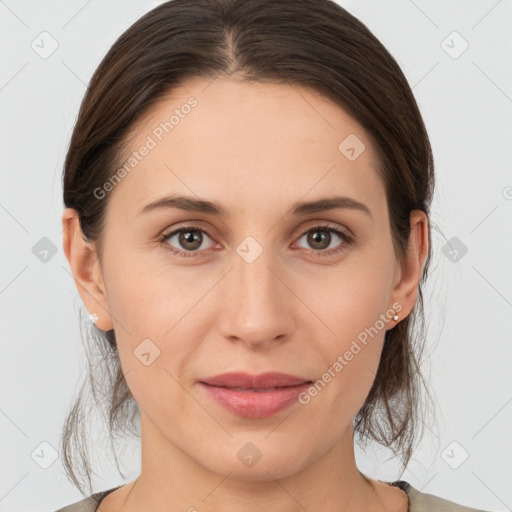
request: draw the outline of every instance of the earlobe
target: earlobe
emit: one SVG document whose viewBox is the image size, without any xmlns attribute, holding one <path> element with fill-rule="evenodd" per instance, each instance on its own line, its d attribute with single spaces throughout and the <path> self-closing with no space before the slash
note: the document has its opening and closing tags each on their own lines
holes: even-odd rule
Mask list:
<svg viewBox="0 0 512 512">
<path fill-rule="evenodd" d="M 92 245 L 84 239 L 80 225 L 77 211 L 67 207 L 62 214 L 63 238 L 63 249 L 71 269 L 74 280 L 84 305 L 89 315 L 95 315 L 99 318 L 94 323 L 100 330 L 111 330 L 113 326 L 110 316 L 100 262 Z"/>
<path fill-rule="evenodd" d="M 428 246 L 429 240 L 428 233 L 429 227 L 428 222 L 428 218 L 424 212 L 420 210 L 412 210 L 410 217 L 410 232 L 407 251 L 405 259 L 401 265 L 399 271 L 400 278 L 393 291 L 393 300 L 399 302 L 403 307 L 401 318 L 406 317 L 414 307 L 418 294 L 418 289 L 421 276 L 428 252 Z"/>
</svg>

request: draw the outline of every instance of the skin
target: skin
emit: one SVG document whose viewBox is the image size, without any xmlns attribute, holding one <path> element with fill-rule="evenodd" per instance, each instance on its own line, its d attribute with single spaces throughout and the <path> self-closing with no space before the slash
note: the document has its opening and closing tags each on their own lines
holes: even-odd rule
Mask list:
<svg viewBox="0 0 512 512">
<path fill-rule="evenodd" d="M 100 507 L 101 512 L 146 510 L 159 511 L 261 511 L 407 511 L 406 493 L 374 479 L 369 484 L 358 471 L 354 457 L 353 420 L 369 392 L 376 373 L 386 330 L 397 325 L 391 317 L 371 340 L 307 405 L 298 403 L 268 418 L 251 419 L 234 416 L 207 396 L 197 380 L 235 369 L 255 374 L 275 370 L 317 381 L 359 335 L 397 302 L 401 307 L 399 322 L 411 312 L 417 297 L 419 280 L 428 249 L 428 219 L 422 211 L 411 212 L 411 235 L 406 261 L 399 265 L 393 251 L 385 192 L 373 144 L 365 130 L 339 106 L 311 89 L 283 84 L 249 84 L 233 78 L 189 80 L 153 107 L 133 128 L 128 151 L 138 150 L 155 128 L 193 95 L 199 104 L 109 193 L 103 259 L 100 263 L 92 245 L 82 240 L 75 210 L 66 209 L 63 214 L 63 247 L 86 310 L 99 316 L 96 327 L 115 330 L 122 368 L 141 413 L 141 472 L 138 478 L 105 497 Z M 230 212 L 227 218 L 169 208 L 136 215 L 147 204 L 173 192 L 220 202 Z M 372 217 L 356 210 L 340 209 L 293 217 L 289 212 L 293 202 L 345 195 L 368 205 Z M 335 255 L 322 256 L 317 253 L 345 244 L 334 232 L 324 245 L 312 245 L 304 231 L 325 223 L 353 234 L 356 241 Z M 185 226 L 188 221 L 206 230 L 198 250 L 180 242 L 178 234 L 159 243 L 158 234 Z M 353 132 L 367 147 L 355 161 L 348 161 L 337 145 Z M 159 347 L 160 355 L 147 367 L 133 353 L 146 337 Z M 254 238 L 264 251 L 250 264 L 235 251 L 248 235 Z M 263 454 L 256 464 L 247 468 L 235 454 L 249 441 Z M 198 253 L 196 258 L 173 255 L 165 245 Z"/>
</svg>

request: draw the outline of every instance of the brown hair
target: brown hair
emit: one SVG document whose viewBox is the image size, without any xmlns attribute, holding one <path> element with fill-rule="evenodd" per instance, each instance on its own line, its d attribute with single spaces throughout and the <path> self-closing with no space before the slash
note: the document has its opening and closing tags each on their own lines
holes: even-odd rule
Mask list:
<svg viewBox="0 0 512 512">
<path fill-rule="evenodd" d="M 145 112 L 176 86 L 193 77 L 210 78 L 235 74 L 248 81 L 284 83 L 312 88 L 340 105 L 367 130 L 377 151 L 389 209 L 391 234 L 397 259 L 402 262 L 408 246 L 410 212 L 417 208 L 428 215 L 434 189 L 434 174 L 432 152 L 425 126 L 412 92 L 398 64 L 366 26 L 332 0 L 171 0 L 153 9 L 128 28 L 115 42 L 94 73 L 82 103 L 66 157 L 63 175 L 64 206 L 77 210 L 84 238 L 95 244 L 101 262 L 105 210 L 108 199 L 98 201 L 92 192 L 108 181 L 114 170 L 119 168 L 130 131 Z M 421 285 L 426 280 L 431 256 L 431 234 L 429 221 L 429 248 L 419 287 L 419 299 L 410 315 L 387 332 L 375 381 L 364 404 L 355 419 L 354 428 L 361 441 L 373 440 L 393 450 L 406 468 L 421 426 L 422 387 L 428 393 L 419 366 L 424 343 L 424 317 Z M 97 355 L 88 354 L 89 373 L 64 423 L 62 442 L 64 465 L 69 477 L 83 493 L 82 476 L 87 478 L 91 489 L 91 471 L 88 455 L 85 421 L 88 417 L 86 387 L 92 388 L 92 407 L 102 407 L 111 437 L 122 432 L 137 433 L 134 421 L 138 408 L 126 384 L 117 353 L 115 333 L 91 327 L 86 340 L 92 340 Z"/>
</svg>

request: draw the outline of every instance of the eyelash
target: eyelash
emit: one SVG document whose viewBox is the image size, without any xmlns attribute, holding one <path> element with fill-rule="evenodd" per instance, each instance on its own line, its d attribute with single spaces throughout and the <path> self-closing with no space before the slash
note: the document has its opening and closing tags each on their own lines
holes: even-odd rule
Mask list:
<svg viewBox="0 0 512 512">
<path fill-rule="evenodd" d="M 343 231 L 332 227 L 326 224 L 314 226 L 306 230 L 300 234 L 299 239 L 311 231 L 328 231 L 337 235 L 345 242 L 336 248 L 325 250 L 317 250 L 311 249 L 312 252 L 324 257 L 328 257 L 343 251 L 354 243 L 354 237 Z M 177 249 L 168 244 L 164 243 L 166 239 L 178 233 L 186 231 L 198 231 L 206 234 L 209 238 L 214 239 L 205 229 L 198 226 L 191 225 L 187 225 L 173 231 L 163 233 L 157 238 L 161 245 L 165 245 L 165 249 L 178 256 L 183 257 L 198 257 L 200 251 L 186 251 Z"/>
</svg>

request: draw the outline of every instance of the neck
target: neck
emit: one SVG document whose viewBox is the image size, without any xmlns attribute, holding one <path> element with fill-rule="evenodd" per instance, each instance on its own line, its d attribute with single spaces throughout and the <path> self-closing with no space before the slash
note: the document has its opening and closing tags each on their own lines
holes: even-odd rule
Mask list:
<svg viewBox="0 0 512 512">
<path fill-rule="evenodd" d="M 350 510 L 355 511 L 380 511 L 380 502 L 372 482 L 359 471 L 355 463 L 352 427 L 348 429 L 337 443 L 327 452 L 315 458 L 311 455 L 311 462 L 300 468 L 293 468 L 294 462 L 285 461 L 280 465 L 263 465 L 264 456 L 250 469 L 242 466 L 238 460 L 224 471 L 220 472 L 206 466 L 207 453 L 204 461 L 194 459 L 167 440 L 141 411 L 141 473 L 131 488 L 123 506 L 122 511 L 141 510 L 150 510 L 154 512 L 187 511 L 211 512 L 221 510 L 225 512 L 253 512 L 270 509 L 275 512 L 293 512 L 306 510 L 310 512 Z"/>
</svg>

